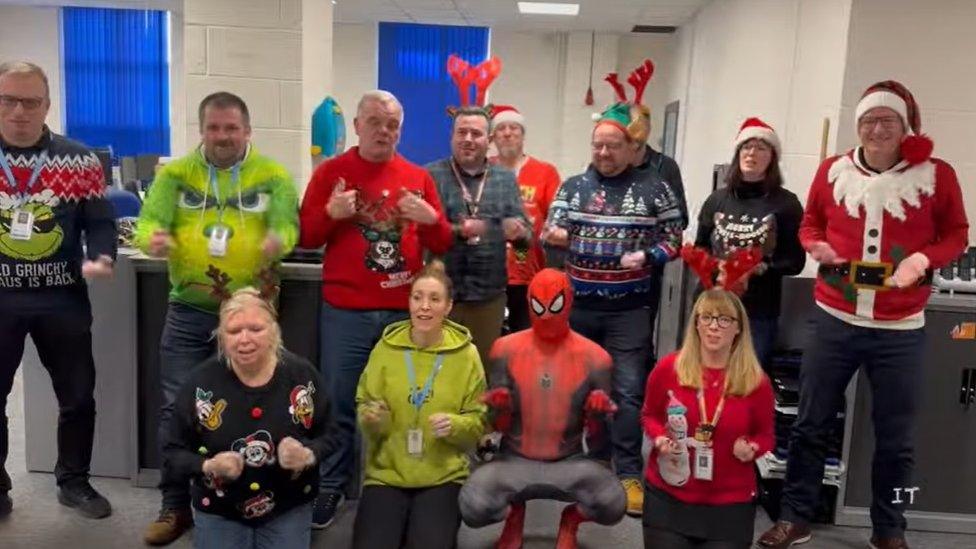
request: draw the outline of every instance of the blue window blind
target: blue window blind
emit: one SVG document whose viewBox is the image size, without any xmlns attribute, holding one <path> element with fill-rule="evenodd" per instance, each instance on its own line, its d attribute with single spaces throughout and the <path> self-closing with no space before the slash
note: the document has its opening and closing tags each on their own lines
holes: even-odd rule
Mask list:
<svg viewBox="0 0 976 549">
<path fill-rule="evenodd" d="M 473 65 L 484 61 L 488 56 L 489 32 L 488 27 L 471 27 L 392 23 L 379 23 L 378 87 L 395 94 L 404 107 L 405 117 L 399 152 L 413 162 L 423 164 L 450 155 L 451 122 L 445 111 L 448 106 L 458 105 L 459 99 L 457 90 L 446 71 L 447 59 L 452 52 Z"/>
<path fill-rule="evenodd" d="M 62 46 L 65 122 L 66 134 L 93 147 L 111 146 L 117 155 L 170 154 L 168 15 L 162 11 L 65 7 L 62 11 Z"/>
</svg>

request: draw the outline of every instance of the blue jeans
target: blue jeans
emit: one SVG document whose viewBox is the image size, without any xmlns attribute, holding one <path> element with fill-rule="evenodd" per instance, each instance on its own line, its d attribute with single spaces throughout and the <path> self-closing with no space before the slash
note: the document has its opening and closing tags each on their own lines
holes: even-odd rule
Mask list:
<svg viewBox="0 0 976 549">
<path fill-rule="evenodd" d="M 340 309 L 323 302 L 321 312 L 320 337 L 320 370 L 327 385 L 336 426 L 336 451 L 322 460 L 320 487 L 322 491 L 334 492 L 343 491 L 352 471 L 356 446 L 356 411 L 355 396 L 359 380 L 372 350 L 381 337 L 383 331 L 389 324 L 408 318 L 408 311 L 392 310 L 358 310 Z"/>
<path fill-rule="evenodd" d="M 643 434 L 640 425 L 640 413 L 643 403 L 645 384 L 653 362 L 651 314 L 646 306 L 624 311 L 600 311 L 575 308 L 571 311 L 570 322 L 572 329 L 600 345 L 610 354 L 613 360 L 612 387 L 611 397 L 618 407 L 611 424 L 611 442 L 613 459 L 618 477 L 624 478 L 640 478 L 643 467 L 641 452 Z M 597 452 L 594 456 L 600 459 L 610 458 L 605 452 Z"/>
<path fill-rule="evenodd" d="M 218 515 L 194 510 L 193 546 L 196 549 L 309 549 L 311 539 L 310 528 L 312 516 L 312 503 L 305 503 L 289 510 L 277 517 L 258 526 L 253 526 Z"/>
<path fill-rule="evenodd" d="M 768 371 L 773 349 L 778 336 L 778 317 L 756 317 L 750 316 L 749 321 L 753 344 L 756 356 L 763 369 Z"/>
<path fill-rule="evenodd" d="M 895 489 L 910 486 L 914 466 L 912 428 L 919 400 L 918 389 L 921 385 L 925 338 L 924 329 L 892 330 L 853 326 L 830 315 L 817 307 L 815 314 L 814 335 L 805 347 L 800 374 L 800 397 L 798 417 L 791 430 L 786 478 L 783 494 L 782 519 L 806 525 L 813 517 L 819 498 L 825 463 L 825 438 L 834 417 L 842 404 L 846 387 L 859 368 L 863 366 L 870 384 L 875 443 L 872 471 L 872 502 L 870 512 L 875 535 L 883 538 L 903 536 L 906 525 L 904 503 L 894 504 Z"/>
<path fill-rule="evenodd" d="M 160 384 L 162 392 L 162 404 L 159 417 L 159 441 L 162 457 L 160 487 L 163 495 L 163 508 L 186 508 L 190 506 L 189 480 L 174 474 L 162 451 L 170 435 L 170 420 L 173 414 L 175 399 L 184 382 L 196 367 L 216 352 L 216 340 L 212 333 L 217 329 L 219 319 L 217 315 L 199 310 L 177 302 L 170 302 L 168 308 L 160 341 Z"/>
</svg>

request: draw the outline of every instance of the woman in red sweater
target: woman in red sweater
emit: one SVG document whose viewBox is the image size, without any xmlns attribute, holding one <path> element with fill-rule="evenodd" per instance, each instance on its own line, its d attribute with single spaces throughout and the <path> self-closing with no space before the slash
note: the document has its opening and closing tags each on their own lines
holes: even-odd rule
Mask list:
<svg viewBox="0 0 976 549">
<path fill-rule="evenodd" d="M 679 549 L 690 548 L 731 549 L 748 548 L 752 544 L 755 510 L 756 480 L 753 461 L 771 449 L 774 441 L 774 404 L 771 383 L 763 372 L 754 353 L 747 315 L 739 298 L 724 289 L 711 289 L 701 294 L 695 303 L 693 320 L 688 324 L 682 349 L 661 359 L 649 377 L 642 412 L 642 426 L 655 447 L 647 465 L 645 475 L 648 486 L 643 515 L 644 545 L 647 549 Z"/>
</svg>

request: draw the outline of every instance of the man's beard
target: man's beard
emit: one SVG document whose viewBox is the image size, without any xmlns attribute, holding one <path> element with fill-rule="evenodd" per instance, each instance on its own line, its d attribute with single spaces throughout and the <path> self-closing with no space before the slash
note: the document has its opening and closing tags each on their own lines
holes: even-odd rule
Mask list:
<svg viewBox="0 0 976 549">
<path fill-rule="evenodd" d="M 521 149 L 516 146 L 502 146 L 496 145 L 496 148 L 500 157 L 509 159 L 514 158 L 521 156 Z"/>
</svg>

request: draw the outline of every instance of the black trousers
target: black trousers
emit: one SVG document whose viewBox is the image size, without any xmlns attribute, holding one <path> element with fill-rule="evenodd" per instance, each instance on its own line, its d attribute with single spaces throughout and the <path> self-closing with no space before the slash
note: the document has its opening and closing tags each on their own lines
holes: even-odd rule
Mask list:
<svg viewBox="0 0 976 549">
<path fill-rule="evenodd" d="M 644 549 L 748 549 L 752 544 L 735 541 L 721 541 L 707 540 L 686 536 L 673 531 L 645 526 L 643 526 Z"/>
<path fill-rule="evenodd" d="M 59 414 L 57 435 L 58 457 L 55 468 L 57 485 L 88 479 L 92 451 L 95 417 L 94 387 L 95 383 L 95 369 L 92 355 L 91 316 L 90 306 L 85 302 L 83 306 L 71 306 L 55 312 L 28 313 L 6 310 L 0 311 L 0 492 L 10 491 L 10 479 L 3 467 L 8 454 L 8 425 L 6 413 L 7 398 L 11 390 L 14 377 L 23 356 L 26 337 L 30 335 L 43 366 L 50 375 L 59 406 Z"/>
<path fill-rule="evenodd" d="M 460 483 L 448 483 L 426 488 L 406 489 L 380 485 L 368 485 L 363 490 L 354 524 L 353 549 L 451 549 L 455 547 L 461 519 L 458 502 L 458 495 L 461 487 Z"/>
<path fill-rule="evenodd" d="M 507 301 L 506 305 L 509 313 L 508 320 L 509 333 L 513 333 L 527 329 L 531 327 L 529 313 L 527 298 L 527 285 L 507 285 Z"/>
</svg>

